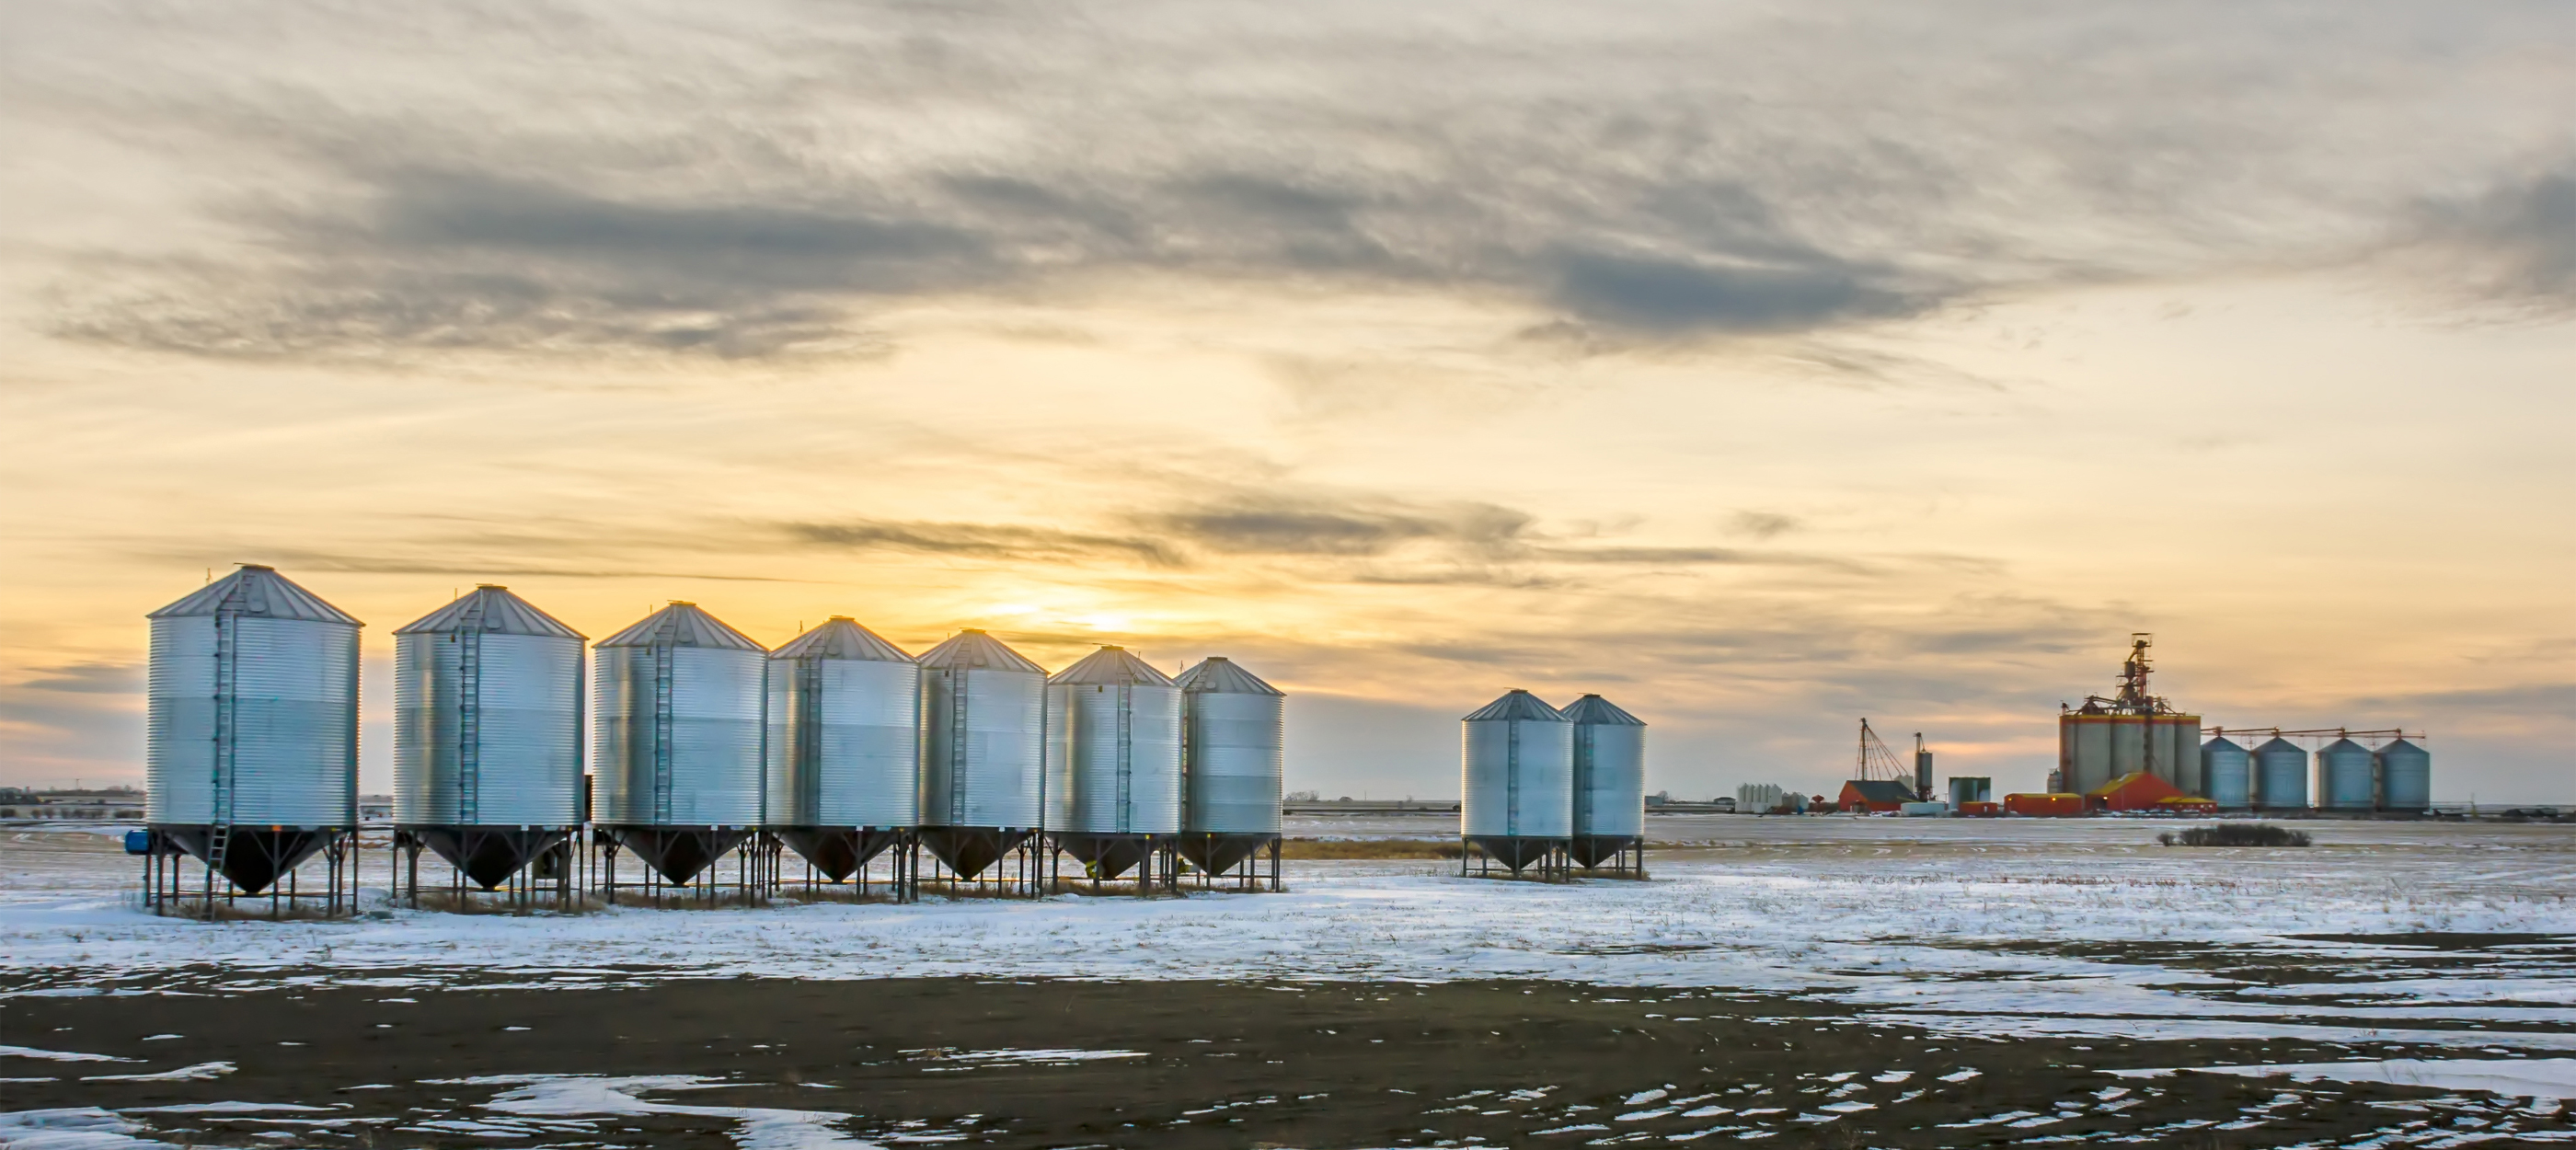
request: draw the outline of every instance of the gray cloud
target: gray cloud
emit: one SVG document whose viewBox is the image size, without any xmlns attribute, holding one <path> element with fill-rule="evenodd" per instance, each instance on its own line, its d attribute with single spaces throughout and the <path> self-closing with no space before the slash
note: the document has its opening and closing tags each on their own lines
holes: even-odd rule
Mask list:
<svg viewBox="0 0 2576 1150">
<path fill-rule="evenodd" d="M 1000 524 L 855 521 L 838 523 L 800 523 L 785 525 L 790 536 L 801 543 L 857 550 L 884 550 L 1002 561 L 1070 560 L 1142 562 L 1150 566 L 1179 566 L 1185 561 L 1182 555 L 1159 540 Z"/>
<path fill-rule="evenodd" d="M 1803 525 L 1799 518 L 1781 513 L 1748 510 L 1738 512 L 1729 519 L 1732 531 L 1765 540 L 1796 530 Z"/>
<path fill-rule="evenodd" d="M 1432 541 L 1478 554 L 1497 554 L 1518 544 L 1534 522 L 1527 513 L 1488 504 L 1464 503 L 1441 507 L 1424 507 L 1387 500 L 1339 500 L 1324 497 L 1238 493 L 1220 501 L 1137 517 L 1138 525 L 1221 554 L 1379 556 L 1409 542 Z"/>
<path fill-rule="evenodd" d="M 31 668 L 39 676 L 18 684 L 20 689 L 81 694 L 132 694 L 141 691 L 143 683 L 143 669 L 140 664 L 90 662 Z"/>
<path fill-rule="evenodd" d="M 2555 310 L 2576 304 L 2576 173 L 2561 170 L 2505 181 L 2479 197 L 2426 207 L 2423 226 L 2426 245 L 2466 263 L 2462 273 L 2491 295 L 2504 300 L 2542 305 Z"/>
</svg>

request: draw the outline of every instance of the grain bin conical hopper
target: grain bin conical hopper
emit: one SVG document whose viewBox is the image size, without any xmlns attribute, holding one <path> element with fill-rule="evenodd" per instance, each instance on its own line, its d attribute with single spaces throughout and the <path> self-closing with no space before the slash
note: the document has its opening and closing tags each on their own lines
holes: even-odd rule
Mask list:
<svg viewBox="0 0 2576 1150">
<path fill-rule="evenodd" d="M 1575 863 L 1590 869 L 1637 846 L 1642 841 L 1645 722 L 1596 694 L 1587 694 L 1561 712 L 1572 722 L 1572 819 L 1570 847 Z"/>
<path fill-rule="evenodd" d="M 356 824 L 359 622 L 265 565 L 248 565 L 151 614 L 147 674 L 146 823 L 181 850 L 210 864 L 242 891 L 255 894 Z"/>
<path fill-rule="evenodd" d="M 1116 878 L 1145 858 L 1158 841 L 1167 844 L 1182 830 L 1181 693 L 1174 681 L 1120 646 L 1105 646 L 1051 677 L 1046 685 L 1045 750 L 1047 801 L 1044 826 L 1058 847 L 1085 863 L 1094 879 Z"/>
<path fill-rule="evenodd" d="M 1525 690 L 1516 689 L 1462 718 L 1462 837 L 1493 859 L 1516 873 L 1566 847 L 1572 831 L 1572 725 L 1563 714 Z"/>
<path fill-rule="evenodd" d="M 1204 872 L 1222 874 L 1280 838 L 1284 774 L 1284 693 L 1224 657 L 1211 657 L 1185 671 L 1176 680 L 1184 698 L 1184 813 L 1181 853 Z"/>
<path fill-rule="evenodd" d="M 923 740 L 920 841 L 957 876 L 972 879 L 1038 831 L 1042 817 L 1044 669 L 982 631 L 968 628 L 924 653 L 917 661 L 922 670 Z"/>
<path fill-rule="evenodd" d="M 836 616 L 769 654 L 768 824 L 773 832 L 834 883 L 848 877 L 919 824 L 921 731 L 920 668 L 908 654 L 846 616 Z"/>
<path fill-rule="evenodd" d="M 763 823 L 763 716 L 766 652 L 761 646 L 688 601 L 677 601 L 596 645 L 597 772 L 594 820 L 600 830 L 679 886 L 751 835 Z"/>
</svg>

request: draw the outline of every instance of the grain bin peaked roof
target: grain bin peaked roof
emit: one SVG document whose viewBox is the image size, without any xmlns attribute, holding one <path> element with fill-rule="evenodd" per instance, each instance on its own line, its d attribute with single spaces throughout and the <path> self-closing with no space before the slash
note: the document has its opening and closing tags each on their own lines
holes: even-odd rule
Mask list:
<svg viewBox="0 0 2576 1150">
<path fill-rule="evenodd" d="M 678 646 L 766 652 L 761 646 L 690 602 L 672 600 L 670 605 L 639 622 L 598 643 L 600 648 L 653 646 L 660 644 Z"/>
<path fill-rule="evenodd" d="M 267 566 L 243 563 L 236 572 L 146 616 L 153 619 L 195 616 L 212 616 L 229 612 L 253 617 L 315 621 L 364 626 L 359 620 L 337 609 Z"/>
<path fill-rule="evenodd" d="M 1121 646 L 1103 646 L 1092 654 L 1050 677 L 1049 685 L 1130 685 L 1175 686 L 1174 681 Z"/>
<path fill-rule="evenodd" d="M 500 585 L 479 584 L 475 590 L 394 631 L 395 635 L 476 631 L 489 634 L 509 634 L 584 639 L 582 635 L 532 605 Z"/>
<path fill-rule="evenodd" d="M 1183 672 L 1175 681 L 1184 692 L 1195 694 L 1239 694 L 1284 697 L 1284 693 L 1222 656 L 1208 658 Z"/>
<path fill-rule="evenodd" d="M 1597 725 L 1647 726 L 1643 721 L 1597 694 L 1587 694 L 1561 710 L 1565 718 L 1575 723 Z"/>
<path fill-rule="evenodd" d="M 966 629 L 924 653 L 916 662 L 927 668 L 956 669 L 986 668 L 1045 674 L 1044 668 L 1024 657 L 979 629 Z"/>
<path fill-rule="evenodd" d="M 1564 714 L 1525 690 L 1516 688 L 1489 704 L 1463 717 L 1464 722 L 1515 720 L 1528 720 L 1548 722 L 1569 722 Z"/>
<path fill-rule="evenodd" d="M 834 616 L 771 653 L 772 659 L 818 658 L 857 661 L 911 663 L 914 659 L 899 648 L 846 616 Z"/>
</svg>

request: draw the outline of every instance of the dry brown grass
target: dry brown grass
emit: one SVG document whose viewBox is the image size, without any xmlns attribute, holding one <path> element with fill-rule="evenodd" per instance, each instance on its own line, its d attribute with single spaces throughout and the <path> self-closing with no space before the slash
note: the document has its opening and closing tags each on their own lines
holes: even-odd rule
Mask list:
<svg viewBox="0 0 2576 1150">
<path fill-rule="evenodd" d="M 1282 844 L 1283 857 L 1288 859 L 1317 860 L 1445 859 L 1457 859 L 1461 853 L 1457 840 L 1327 840 L 1288 838 Z"/>
</svg>

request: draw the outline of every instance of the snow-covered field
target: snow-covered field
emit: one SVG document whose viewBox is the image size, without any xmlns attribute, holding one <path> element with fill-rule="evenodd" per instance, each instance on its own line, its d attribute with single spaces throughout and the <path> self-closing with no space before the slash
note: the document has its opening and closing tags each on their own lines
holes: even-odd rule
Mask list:
<svg viewBox="0 0 2576 1150">
<path fill-rule="evenodd" d="M 2169 822 L 1707 818 L 1654 819 L 1658 839 L 1701 845 L 1654 852 L 1654 881 L 1546 885 L 1457 878 L 1435 863 L 1290 863 L 1286 895 L 931 901 L 913 906 L 825 904 L 706 910 L 617 909 L 574 915 L 460 915 L 385 909 L 377 889 L 359 921 L 207 924 L 155 918 L 132 908 L 133 866 L 108 835 L 57 829 L 0 833 L 0 977 L 21 993 L 76 993 L 94 985 L 269 984 L 278 980 L 569 983 L 738 974 L 835 980 L 911 976 L 1456 980 L 1506 978 L 1807 994 L 1935 1030 L 2140 1038 L 2304 1037 L 2466 1051 L 2576 1051 L 2576 836 L 2559 827 L 2405 823 L 2309 823 L 2320 844 L 2304 850 L 2197 850 L 2154 845 Z M 1341 820 L 1291 833 L 1435 837 L 1439 820 Z M 2423 941 L 2362 937 L 2427 933 L 2511 937 Z"/>
</svg>

